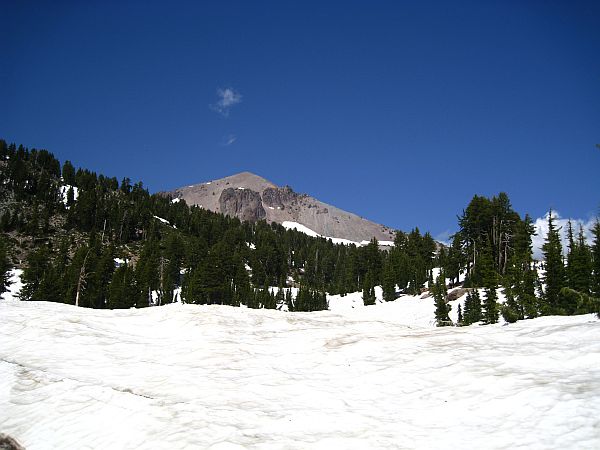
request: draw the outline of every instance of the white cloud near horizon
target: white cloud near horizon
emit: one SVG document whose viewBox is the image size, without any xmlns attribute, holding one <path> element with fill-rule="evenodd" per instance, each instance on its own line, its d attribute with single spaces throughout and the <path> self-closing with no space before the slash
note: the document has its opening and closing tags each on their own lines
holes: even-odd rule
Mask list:
<svg viewBox="0 0 600 450">
<path fill-rule="evenodd" d="M 224 117 L 228 117 L 231 108 L 237 104 L 241 103 L 242 99 L 242 95 L 238 92 L 231 88 L 218 88 L 217 91 L 217 96 L 218 98 L 216 103 L 209 105 L 211 109 L 212 109 L 220 114 Z"/>
<path fill-rule="evenodd" d="M 534 259 L 542 260 L 542 247 L 545 241 L 548 231 L 548 213 L 543 217 L 537 218 L 534 223 L 536 234 L 532 237 L 533 251 Z M 578 237 L 580 226 L 583 227 L 585 237 L 588 244 L 593 242 L 594 237 L 591 231 L 598 219 L 597 217 L 592 217 L 586 220 L 580 219 L 570 218 L 572 225 L 574 237 Z M 566 256 L 568 246 L 567 231 L 569 218 L 562 218 L 557 211 L 553 211 L 553 215 L 555 227 L 559 228 L 563 246 L 563 252 Z"/>
</svg>

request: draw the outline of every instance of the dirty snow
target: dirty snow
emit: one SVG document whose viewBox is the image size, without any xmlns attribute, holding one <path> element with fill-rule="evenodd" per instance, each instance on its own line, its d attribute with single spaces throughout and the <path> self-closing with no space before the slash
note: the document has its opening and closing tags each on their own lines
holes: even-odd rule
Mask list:
<svg viewBox="0 0 600 450">
<path fill-rule="evenodd" d="M 247 448 L 252 449 L 481 448 L 600 448 L 600 323 L 594 316 L 548 317 L 507 325 L 431 328 L 433 307 L 431 298 L 406 297 L 369 307 L 361 306 L 358 293 L 329 300 L 333 311 L 299 313 L 227 307 L 173 304 L 161 307 L 113 311 L 84 309 L 62 304 L 22 302 L 13 299 L 17 286 L 0 303 L 0 430 L 17 438 L 28 449 L 120 449 Z"/>
</svg>

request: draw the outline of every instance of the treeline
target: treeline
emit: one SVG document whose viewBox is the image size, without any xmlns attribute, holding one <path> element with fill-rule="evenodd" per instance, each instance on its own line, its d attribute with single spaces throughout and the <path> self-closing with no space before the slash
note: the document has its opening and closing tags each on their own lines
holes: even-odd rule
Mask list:
<svg viewBox="0 0 600 450">
<path fill-rule="evenodd" d="M 49 152 L 0 142 L 0 291 L 7 288 L 7 271 L 14 263 L 24 268 L 22 299 L 54 301 L 95 308 L 125 308 L 167 304 L 179 297 L 183 302 L 203 304 L 245 305 L 252 308 L 272 308 L 285 304 L 293 311 L 312 311 L 328 308 L 325 293 L 342 295 L 362 290 L 365 305 L 375 304 L 375 286 L 382 286 L 384 300 L 392 301 L 402 293 L 417 295 L 428 287 L 435 297 L 438 324 L 448 324 L 447 284 L 457 286 L 464 277 L 464 288 L 482 288 L 483 296 L 473 289 L 459 315 L 459 323 L 495 323 L 501 313 L 508 322 L 550 314 L 573 314 L 596 310 L 600 289 L 600 225 L 594 226 L 595 243 L 588 245 L 581 230 L 568 229 L 568 254 L 563 255 L 560 236 L 551 213 L 542 266 L 533 260 L 532 239 L 535 230 L 531 219 L 514 211 L 506 193 L 490 198 L 475 196 L 459 218 L 459 229 L 448 247 L 437 244 L 428 232 L 397 232 L 393 248 L 383 251 L 375 239 L 365 246 L 335 244 L 324 238 L 316 238 L 266 222 L 248 223 L 174 200 L 165 195 L 150 194 L 141 182 L 133 183 L 128 177 L 121 180 L 76 167 L 67 160 L 63 165 Z M 496 291 L 502 285 L 507 301 L 499 305 Z M 440 267 L 440 280 L 433 280 L 433 267 Z M 300 287 L 296 298 L 291 298 L 291 287 Z"/>
<path fill-rule="evenodd" d="M 417 292 L 428 277 L 433 263 L 435 243 L 429 234 L 423 236 L 416 230 L 408 234 L 398 233 L 396 248 L 390 253 L 380 250 L 376 240 L 365 246 L 333 244 L 330 240 L 310 237 L 295 230 L 288 230 L 277 224 L 243 222 L 157 194 L 151 195 L 141 182 L 133 183 L 127 177 L 120 181 L 85 169 L 76 169 L 68 160 L 62 165 L 49 151 L 30 149 L 0 140 L 0 228 L 9 247 L 25 254 L 22 299 L 55 301 L 95 308 L 116 308 L 139 307 L 173 302 L 175 290 L 181 288 L 182 301 L 203 304 L 247 305 L 251 307 L 268 307 L 274 303 L 264 295 L 267 286 L 301 286 L 301 297 L 291 306 L 296 310 L 313 310 L 327 308 L 324 292 L 341 295 L 387 282 Z M 123 259 L 123 264 L 114 264 L 115 258 Z"/>
<path fill-rule="evenodd" d="M 593 232 L 595 241 L 590 245 L 586 242 L 582 227 L 576 232 L 568 221 L 568 251 L 564 256 L 560 233 L 551 210 L 548 215 L 548 234 L 542 249 L 544 257 L 542 264 L 533 260 L 532 236 L 536 233 L 530 216 L 522 218 L 512 209 L 507 194 L 501 193 L 496 197 L 488 198 L 475 196 L 459 218 L 459 230 L 454 236 L 449 248 L 441 248 L 437 261 L 442 270 L 440 280 L 450 279 L 451 284 L 457 283 L 461 273 L 465 275 L 464 287 L 483 288 L 483 299 L 475 288 L 470 290 L 464 304 L 464 310 L 459 310 L 459 324 L 464 325 L 481 322 L 485 324 L 497 323 L 500 313 L 507 322 L 546 315 L 567 315 L 599 312 L 600 284 L 600 223 L 596 222 Z M 434 284 L 433 292 L 436 305 L 436 319 L 439 325 L 450 324 L 444 290 L 440 286 L 446 282 L 439 281 Z M 497 291 L 502 285 L 506 299 L 503 305 L 498 304 Z"/>
</svg>

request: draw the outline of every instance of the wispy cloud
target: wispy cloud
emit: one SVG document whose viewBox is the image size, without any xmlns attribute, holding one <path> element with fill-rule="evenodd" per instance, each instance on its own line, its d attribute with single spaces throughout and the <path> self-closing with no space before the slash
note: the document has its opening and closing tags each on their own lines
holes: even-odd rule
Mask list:
<svg viewBox="0 0 600 450">
<path fill-rule="evenodd" d="M 454 234 L 449 230 L 445 230 L 434 237 L 435 240 L 442 243 L 447 246 L 451 246 L 451 236 Z"/>
<path fill-rule="evenodd" d="M 221 142 L 221 146 L 229 146 L 236 142 L 238 137 L 233 134 L 229 134 L 223 138 Z"/>
<path fill-rule="evenodd" d="M 231 108 L 237 104 L 241 103 L 242 99 L 242 95 L 238 92 L 231 88 L 218 88 L 217 91 L 217 102 L 208 106 L 212 109 L 220 114 L 224 117 L 228 117 Z"/>
<path fill-rule="evenodd" d="M 536 219 L 534 224 L 535 226 L 536 234 L 532 239 L 534 258 L 538 259 L 542 259 L 542 251 L 541 249 L 545 241 L 548 231 L 548 213 L 543 217 Z M 588 243 L 593 242 L 593 235 L 591 231 L 598 218 L 593 217 L 586 220 L 571 218 L 571 221 L 575 238 L 578 235 L 580 226 L 583 227 L 585 237 Z M 561 228 L 560 232 L 563 246 L 563 252 L 566 254 L 568 242 L 567 236 L 568 224 L 569 218 L 562 218 L 558 212 L 553 211 L 553 216 L 556 228 Z"/>
</svg>

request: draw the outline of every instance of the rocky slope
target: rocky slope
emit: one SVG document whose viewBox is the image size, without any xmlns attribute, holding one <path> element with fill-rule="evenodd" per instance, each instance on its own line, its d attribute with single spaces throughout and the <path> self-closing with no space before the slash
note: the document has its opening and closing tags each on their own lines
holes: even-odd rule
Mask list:
<svg viewBox="0 0 600 450">
<path fill-rule="evenodd" d="M 358 242 L 375 238 L 381 241 L 393 241 L 395 232 L 387 227 L 367 220 L 348 212 L 322 202 L 306 194 L 295 193 L 290 186 L 280 187 L 263 178 L 248 172 L 243 172 L 238 174 L 209 182 L 179 188 L 170 193 L 175 198 L 180 198 L 190 205 L 197 205 L 215 212 L 219 212 L 245 220 L 254 221 L 264 219 L 270 222 L 294 222 L 302 225 L 323 236 L 347 239 Z"/>
</svg>

